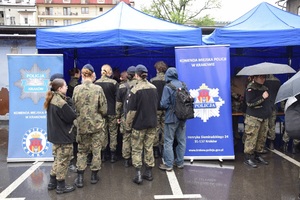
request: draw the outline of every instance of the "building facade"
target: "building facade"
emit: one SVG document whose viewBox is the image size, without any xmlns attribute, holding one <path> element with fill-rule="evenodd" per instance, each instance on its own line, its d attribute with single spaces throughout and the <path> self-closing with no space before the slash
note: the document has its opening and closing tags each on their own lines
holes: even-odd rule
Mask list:
<svg viewBox="0 0 300 200">
<path fill-rule="evenodd" d="M 129 0 L 0 0 L 0 25 L 33 26 L 61 26 L 73 24 L 85 21 L 101 15 L 109 10 L 121 1 L 122 1 L 130 5 L 134 5 L 134 2 Z"/>
</svg>

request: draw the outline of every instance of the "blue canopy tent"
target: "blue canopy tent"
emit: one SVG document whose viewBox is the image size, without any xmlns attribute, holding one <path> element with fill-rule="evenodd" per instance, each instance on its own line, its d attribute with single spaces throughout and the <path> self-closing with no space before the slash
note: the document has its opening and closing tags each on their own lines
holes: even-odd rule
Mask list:
<svg viewBox="0 0 300 200">
<path fill-rule="evenodd" d="M 175 65 L 175 46 L 193 46 L 202 44 L 202 36 L 201 29 L 172 23 L 158 19 L 143 13 L 129 6 L 123 2 L 121 2 L 106 13 L 88 21 L 73 25 L 68 26 L 43 29 L 37 29 L 36 34 L 36 44 L 39 54 L 55 54 L 60 53 L 64 54 L 64 58 L 65 72 L 76 64 L 79 68 L 88 62 L 96 68 L 96 72 L 100 71 L 100 67 L 104 64 L 109 64 L 114 68 L 119 68 L 120 71 L 126 69 L 132 65 L 143 64 L 148 67 L 150 74 L 155 74 L 154 63 L 159 60 L 163 60 L 170 66 Z"/>
<path fill-rule="evenodd" d="M 263 62 L 272 62 L 286 64 L 290 64 L 295 70 L 299 70 L 300 46 L 300 16 L 289 13 L 267 3 L 263 2 L 255 7 L 245 14 L 225 27 L 215 29 L 213 33 L 207 36 L 203 37 L 203 43 L 209 45 L 214 45 L 229 44 L 230 46 L 231 72 L 234 73 L 234 67 L 242 67 Z"/>
</svg>

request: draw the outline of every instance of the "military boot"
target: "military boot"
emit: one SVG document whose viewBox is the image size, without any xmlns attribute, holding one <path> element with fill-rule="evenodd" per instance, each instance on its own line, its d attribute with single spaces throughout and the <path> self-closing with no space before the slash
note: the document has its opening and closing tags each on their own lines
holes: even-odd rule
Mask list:
<svg viewBox="0 0 300 200">
<path fill-rule="evenodd" d="M 125 159 L 124 164 L 125 167 L 127 168 L 131 166 L 132 164 L 132 162 L 130 158 L 129 159 Z"/>
<path fill-rule="evenodd" d="M 283 147 L 283 152 L 286 153 L 288 152 L 288 142 L 284 142 Z"/>
<path fill-rule="evenodd" d="M 65 184 L 65 180 L 61 180 L 63 181 L 57 181 L 58 185 L 57 183 L 56 193 L 59 194 L 67 193 L 71 192 L 75 190 L 75 187 L 72 185 L 67 185 Z"/>
<path fill-rule="evenodd" d="M 111 157 L 110 161 L 111 163 L 115 163 L 117 160 L 116 156 L 116 152 L 115 151 L 111 151 Z"/>
<path fill-rule="evenodd" d="M 160 156 L 159 152 L 159 148 L 160 147 L 156 146 L 152 148 L 154 149 L 153 150 L 154 158 L 159 158 Z"/>
<path fill-rule="evenodd" d="M 57 183 L 56 176 L 54 176 L 50 175 L 50 180 L 48 184 L 48 190 L 52 190 L 56 189 L 57 185 Z"/>
<path fill-rule="evenodd" d="M 133 177 L 133 182 L 137 184 L 142 184 L 143 181 L 141 173 L 141 168 L 136 168 L 136 174 L 134 178 Z"/>
<path fill-rule="evenodd" d="M 84 186 L 83 183 L 83 178 L 84 170 L 77 170 L 77 178 L 75 180 L 75 184 L 78 188 L 82 188 Z"/>
<path fill-rule="evenodd" d="M 101 153 L 101 161 L 104 162 L 105 162 L 107 157 L 107 153 L 106 150 L 102 150 Z"/>
<path fill-rule="evenodd" d="M 91 184 L 96 184 L 99 180 L 99 176 L 97 175 L 98 171 L 97 169 L 96 171 L 92 171 L 91 178 Z"/>
<path fill-rule="evenodd" d="M 253 168 L 257 168 L 257 166 L 254 161 L 253 159 L 253 155 L 251 154 L 247 154 L 245 155 L 245 159 L 244 163 L 247 165 L 251 166 Z"/>
<path fill-rule="evenodd" d="M 274 150 L 274 140 L 270 140 L 269 147 L 270 150 Z"/>
<path fill-rule="evenodd" d="M 146 169 L 143 175 L 142 174 L 142 178 L 148 180 L 148 181 L 152 181 L 153 180 L 152 171 L 152 167 L 146 167 Z"/>
<path fill-rule="evenodd" d="M 261 163 L 265 165 L 266 165 L 270 164 L 262 158 L 259 153 L 255 153 L 255 155 L 254 159 L 259 163 Z"/>
</svg>

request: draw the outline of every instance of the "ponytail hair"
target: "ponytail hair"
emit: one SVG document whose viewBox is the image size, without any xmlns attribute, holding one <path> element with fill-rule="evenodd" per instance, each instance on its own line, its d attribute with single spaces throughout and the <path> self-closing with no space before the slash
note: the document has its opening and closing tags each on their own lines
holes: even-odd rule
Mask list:
<svg viewBox="0 0 300 200">
<path fill-rule="evenodd" d="M 47 91 L 44 104 L 44 109 L 47 110 L 52 99 L 54 95 L 54 91 L 55 93 L 59 88 L 64 86 L 65 80 L 60 78 L 57 78 L 55 79 L 49 83 L 50 90 Z"/>
</svg>

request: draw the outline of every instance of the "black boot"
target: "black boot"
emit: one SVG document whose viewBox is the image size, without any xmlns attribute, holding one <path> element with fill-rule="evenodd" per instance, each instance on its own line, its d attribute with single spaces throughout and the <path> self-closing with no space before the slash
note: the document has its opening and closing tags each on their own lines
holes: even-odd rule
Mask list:
<svg viewBox="0 0 300 200">
<path fill-rule="evenodd" d="M 152 171 L 152 167 L 146 167 L 146 169 L 142 177 L 144 179 L 149 180 L 147 181 L 152 181 L 153 180 Z"/>
<path fill-rule="evenodd" d="M 50 180 L 48 184 L 48 190 L 52 190 L 56 189 L 57 185 L 57 183 L 56 176 L 54 176 L 50 175 Z"/>
<path fill-rule="evenodd" d="M 245 164 L 250 166 L 254 168 L 257 168 L 257 166 L 254 161 L 253 158 L 254 155 L 248 154 L 246 154 L 245 157 L 245 161 L 244 162 Z"/>
<path fill-rule="evenodd" d="M 136 168 L 136 174 L 134 178 L 133 177 L 133 182 L 137 184 L 141 184 L 143 181 L 141 173 L 141 168 Z"/>
<path fill-rule="evenodd" d="M 124 164 L 124 165 L 126 168 L 131 166 L 132 165 L 130 157 L 129 159 L 125 159 Z"/>
<path fill-rule="evenodd" d="M 91 178 L 91 184 L 96 184 L 99 180 L 99 176 L 97 175 L 98 171 L 97 169 L 96 171 L 92 171 Z"/>
<path fill-rule="evenodd" d="M 101 161 L 104 162 L 106 161 L 107 155 L 106 150 L 102 150 L 101 153 Z"/>
<path fill-rule="evenodd" d="M 255 153 L 255 158 L 254 159 L 259 163 L 261 163 L 265 165 L 266 165 L 270 164 L 262 158 L 259 153 Z"/>
<path fill-rule="evenodd" d="M 117 161 L 116 156 L 116 152 L 115 151 L 111 151 L 111 157 L 110 161 L 111 163 L 115 163 Z"/>
<path fill-rule="evenodd" d="M 272 140 L 270 140 L 269 147 L 270 150 L 274 150 L 274 141 Z"/>
<path fill-rule="evenodd" d="M 159 153 L 159 148 L 160 147 L 157 146 L 153 147 L 154 158 L 159 158 L 160 154 Z"/>
<path fill-rule="evenodd" d="M 72 185 L 67 185 L 65 184 L 65 180 L 61 180 L 63 181 L 57 181 L 58 185 L 57 183 L 56 193 L 59 194 L 67 193 L 71 192 L 75 190 L 75 187 Z"/>
<path fill-rule="evenodd" d="M 70 162 L 69 167 L 68 167 L 70 171 L 76 173 L 77 172 L 77 168 L 75 163 L 75 159 L 73 158 Z"/>
<path fill-rule="evenodd" d="M 283 147 L 283 152 L 286 153 L 288 152 L 288 142 L 284 142 Z"/>
<path fill-rule="evenodd" d="M 78 188 L 82 188 L 83 186 L 83 177 L 84 171 L 82 170 L 77 170 L 77 178 L 75 180 L 75 184 Z"/>
</svg>

